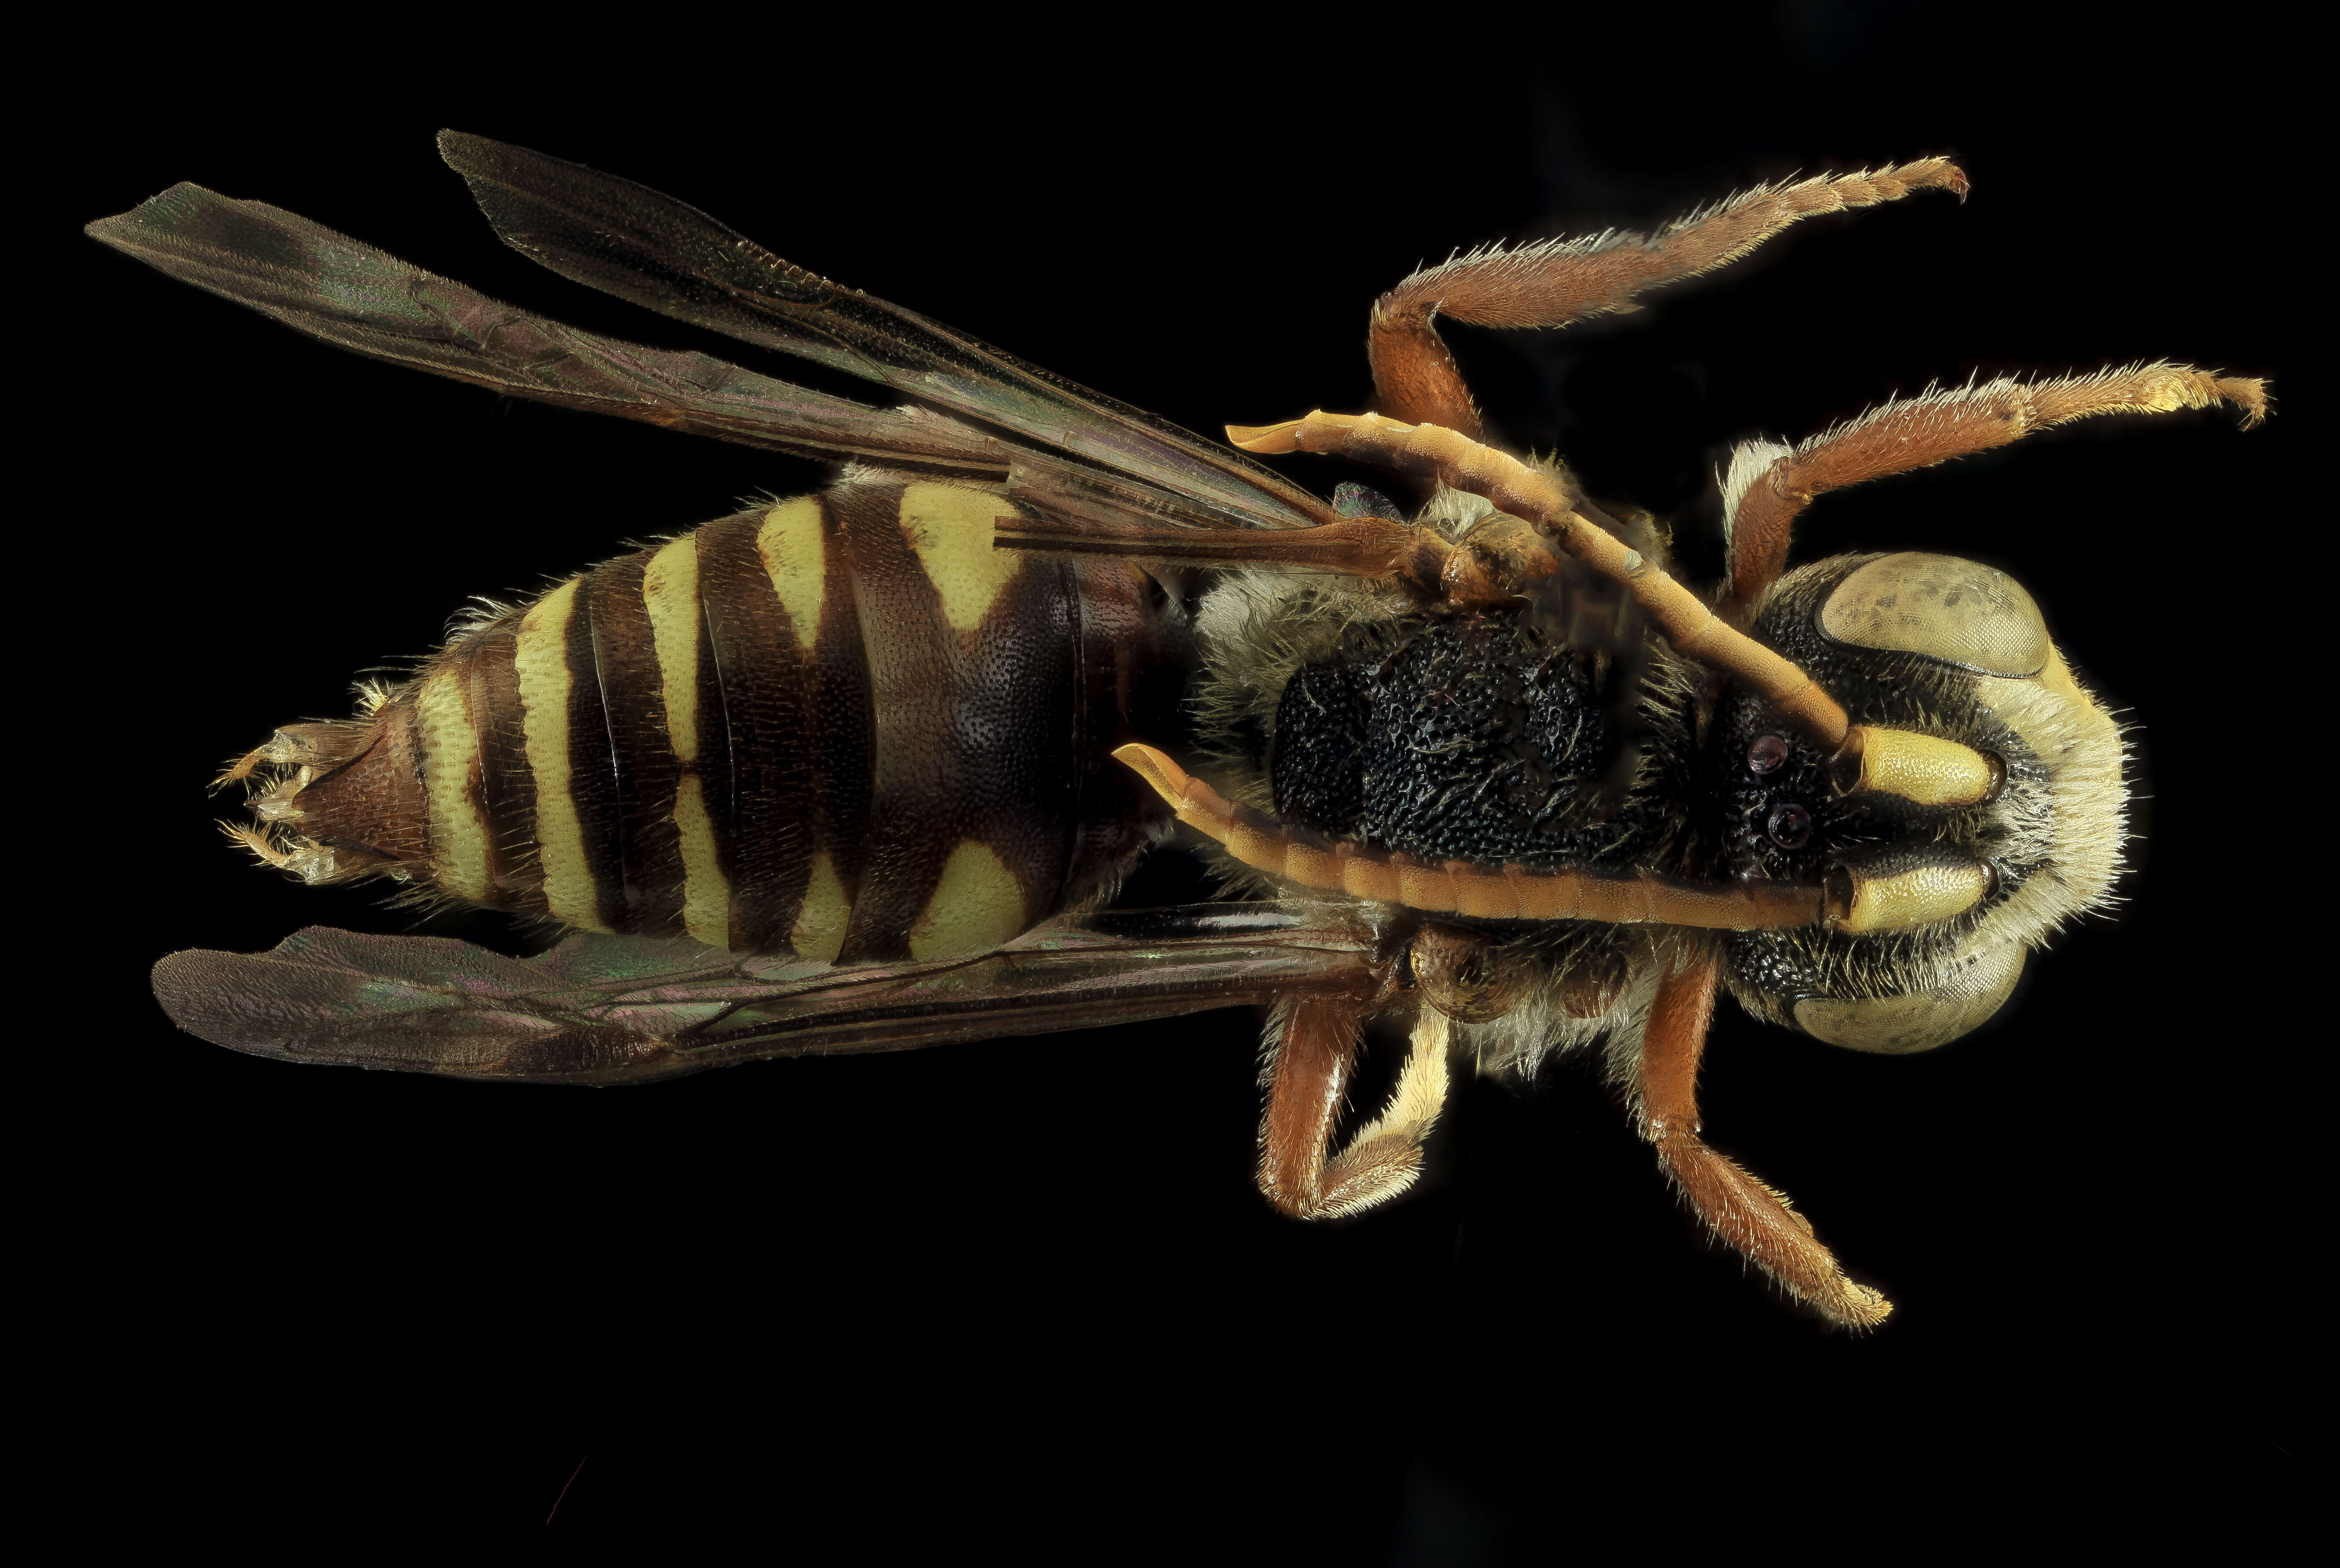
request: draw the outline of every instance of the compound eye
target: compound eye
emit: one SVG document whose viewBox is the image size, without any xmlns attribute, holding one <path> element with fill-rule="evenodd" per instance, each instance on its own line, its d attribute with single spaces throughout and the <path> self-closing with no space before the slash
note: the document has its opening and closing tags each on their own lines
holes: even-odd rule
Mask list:
<svg viewBox="0 0 2340 1568">
<path fill-rule="evenodd" d="M 1859 647 L 1913 654 L 1986 675 L 2024 678 L 2038 676 L 2052 652 L 2047 630 L 2036 603 L 2020 585 L 1998 569 L 1956 557 L 1908 551 L 1880 557 L 1858 568 L 1833 590 L 1818 614 L 1819 628 L 1832 640 Z"/>
<path fill-rule="evenodd" d="M 1804 999 L 1794 1003 L 1793 1017 L 1804 1032 L 1838 1047 L 1874 1053 L 1906 1054 L 1932 1050 L 1971 1031 L 1998 1012 L 2015 989 L 2026 954 L 2020 943 L 2009 942 L 1957 953 L 1929 987 L 1907 994 L 1863 1000 Z"/>
<path fill-rule="evenodd" d="M 1750 745 L 1747 758 L 1749 769 L 1759 775 L 1773 773 L 1784 763 L 1789 754 L 1789 745 L 1783 738 L 1775 735 L 1767 735 L 1759 737 Z"/>
<path fill-rule="evenodd" d="M 1772 807 L 1767 818 L 1766 832 L 1770 840 L 1781 849 L 1793 850 L 1802 848 L 1810 839 L 1812 826 L 1810 814 L 1803 805 L 1791 802 L 1781 802 Z"/>
</svg>

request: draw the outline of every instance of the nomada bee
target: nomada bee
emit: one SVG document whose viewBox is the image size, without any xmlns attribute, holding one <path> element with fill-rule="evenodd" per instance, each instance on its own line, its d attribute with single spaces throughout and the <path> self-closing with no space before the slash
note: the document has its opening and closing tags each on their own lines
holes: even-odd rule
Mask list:
<svg viewBox="0 0 2340 1568">
<path fill-rule="evenodd" d="M 2163 363 L 1900 399 L 1798 445 L 1742 444 L 1722 478 L 1729 577 L 1710 598 L 1678 583 L 1655 520 L 1595 506 L 1564 468 L 1493 448 L 1434 321 L 1558 328 L 1734 260 L 1800 217 L 1968 186 L 1947 159 L 1759 188 L 1657 232 L 1475 251 L 1410 276 L 1373 307 L 1369 343 L 1378 411 L 1228 429 L 1235 452 L 784 261 L 689 206 L 618 177 L 452 132 L 440 144 L 505 242 L 562 275 L 684 321 L 866 379 L 896 400 L 875 406 L 797 387 L 702 354 L 634 347 L 516 311 L 283 211 L 183 184 L 88 231 L 103 242 L 327 342 L 496 390 L 835 463 L 828 488 L 725 518 L 471 621 L 403 684 L 370 689 L 350 721 L 286 725 L 227 774 L 251 786 L 258 825 L 233 831 L 260 858 L 315 883 L 387 876 L 431 897 L 531 916 L 573 933 L 527 962 L 447 940 L 305 930 L 263 955 L 180 952 L 156 965 L 156 994 L 183 1028 L 230 1048 L 279 1058 L 547 1082 L 632 1083 L 762 1057 L 892 1049 L 1259 1004 L 1268 1009 L 1259 1185 L 1289 1215 L 1345 1216 L 1393 1198 L 1414 1180 L 1456 1057 L 1503 1074 L 1597 1042 L 1662 1168 L 1720 1238 L 1833 1321 L 1873 1326 L 1890 1307 L 1845 1273 L 1788 1201 L 1704 1143 L 1692 1087 L 1717 991 L 1760 1018 L 1859 1051 L 1924 1051 L 1988 1020 L 2057 926 L 2105 902 L 2119 869 L 2127 797 L 2120 730 L 2073 673 L 2025 588 L 1992 567 L 1932 553 L 1843 556 L 1787 569 L 1793 520 L 1819 494 L 1976 452 L 2087 415 L 2267 404 L 2263 383 Z M 1116 909 L 1115 889 L 1176 819 L 1207 843 L 1236 898 L 1175 909 Z M 1336 453 L 1393 471 L 1426 498 L 1413 514 L 1356 485 L 1325 500 L 1243 454 Z M 1333 1149 L 1365 1021 L 1384 1016 L 1412 1031 L 1389 1102 Z"/>
</svg>

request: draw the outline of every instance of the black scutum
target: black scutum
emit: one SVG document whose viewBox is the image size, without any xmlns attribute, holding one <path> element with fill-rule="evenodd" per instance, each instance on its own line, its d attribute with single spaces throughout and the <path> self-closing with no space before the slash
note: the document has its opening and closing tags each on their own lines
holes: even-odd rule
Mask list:
<svg viewBox="0 0 2340 1568">
<path fill-rule="evenodd" d="M 1344 837 L 1353 833 L 1363 811 L 1363 754 L 1372 711 L 1369 675 L 1344 662 L 1304 666 L 1289 680 L 1279 701 L 1271 774 L 1276 810 L 1284 819 L 1304 823 L 1328 834 Z"/>
<path fill-rule="evenodd" d="M 1621 737 L 1612 718 L 1619 675 L 1609 660 L 1550 643 L 1519 616 L 1460 617 L 1429 623 L 1393 652 L 1344 655 L 1298 671 L 1279 699 L 1271 775 L 1278 814 L 1331 835 L 1355 839 L 1431 861 L 1519 862 L 1532 865 L 1616 862 L 1627 857 L 1639 814 L 1629 802 L 1621 813 L 1602 804 L 1603 784 L 1616 770 Z"/>
</svg>

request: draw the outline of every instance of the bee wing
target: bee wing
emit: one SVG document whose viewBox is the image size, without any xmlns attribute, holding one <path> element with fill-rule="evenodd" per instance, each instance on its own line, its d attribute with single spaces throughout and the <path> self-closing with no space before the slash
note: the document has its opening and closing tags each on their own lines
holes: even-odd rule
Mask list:
<svg viewBox="0 0 2340 1568">
<path fill-rule="evenodd" d="M 834 968 L 818 962 L 719 954 L 688 942 L 575 934 L 535 960 L 511 960 L 455 940 L 304 929 L 263 955 L 187 952 L 164 958 L 153 971 L 157 999 L 180 1027 L 222 1046 L 273 1058 L 483 1078 L 578 1083 L 640 1082 L 749 1060 L 816 1053 L 902 1050 L 951 1041 L 1095 1027 L 1301 995 L 1364 995 L 1373 989 L 1373 941 L 1345 905 L 1290 901 L 1060 916 L 980 959 Z"/>
<path fill-rule="evenodd" d="M 689 205 L 628 180 L 478 136 L 442 131 L 439 142 L 444 160 L 465 178 L 491 222 L 508 244 L 564 276 L 670 316 L 860 376 L 907 395 L 1005 430 L 1091 469 L 1085 487 L 1038 458 L 1023 486 L 1044 502 L 1060 487 L 1111 491 L 1114 508 L 1217 527 L 1293 528 L 1335 520 L 1327 503 L 1228 449 L 1065 380 L 918 315 L 797 268 Z"/>
<path fill-rule="evenodd" d="M 356 352 L 528 399 L 633 419 L 744 444 L 821 459 L 856 459 L 1005 478 L 1011 456 L 997 440 L 949 417 L 915 407 L 878 408 L 793 386 L 701 353 L 659 350 L 617 341 L 521 311 L 289 212 L 183 182 L 129 212 L 91 223 L 86 233 L 182 281 L 241 303 L 310 336 Z"/>
</svg>

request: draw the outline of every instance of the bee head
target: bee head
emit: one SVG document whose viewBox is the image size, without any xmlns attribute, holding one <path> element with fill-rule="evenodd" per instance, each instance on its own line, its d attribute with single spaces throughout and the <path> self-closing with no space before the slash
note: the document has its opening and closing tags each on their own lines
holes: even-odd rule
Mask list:
<svg viewBox="0 0 2340 1568">
<path fill-rule="evenodd" d="M 1827 559 L 1782 577 L 1761 605 L 1753 630 L 1760 639 L 1797 662 L 1842 704 L 1855 725 L 1890 735 L 1899 777 L 1923 779 L 1935 765 L 1988 770 L 1975 787 L 1879 789 L 1857 754 L 1822 754 L 1750 695 L 1727 698 L 1716 715 L 1708 752 L 1720 869 L 1739 877 L 1819 883 L 1827 918 L 1818 926 L 1732 933 L 1726 943 L 1728 984 L 1750 1012 L 1845 1048 L 1897 1054 L 1929 1050 L 1965 1034 L 1994 1015 L 2015 989 L 2027 953 L 2066 921 L 2106 902 L 2118 871 L 2127 803 L 2119 727 L 2072 676 L 2028 593 L 1997 569 L 1943 555 L 1907 553 Z"/>
</svg>

